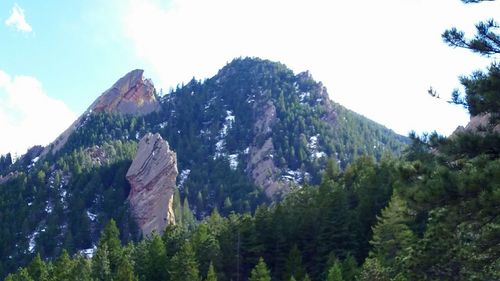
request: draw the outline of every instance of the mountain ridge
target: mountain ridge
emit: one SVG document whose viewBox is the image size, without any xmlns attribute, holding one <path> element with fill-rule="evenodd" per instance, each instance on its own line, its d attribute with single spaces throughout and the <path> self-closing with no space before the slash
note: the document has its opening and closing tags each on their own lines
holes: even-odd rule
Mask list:
<svg viewBox="0 0 500 281">
<path fill-rule="evenodd" d="M 214 76 L 204 81 L 193 80 L 158 99 L 151 82 L 144 82 L 146 91 L 155 101 L 150 112 L 135 114 L 118 110 L 120 102 L 112 99 L 109 103 L 94 102 L 74 124 L 40 154 L 41 148 L 35 149 L 21 161 L 12 165 L 7 172 L 19 172 L 0 187 L 0 211 L 5 215 L 0 227 L 5 229 L 4 243 L 0 250 L 0 257 L 8 257 L 2 265 L 7 269 L 12 269 L 30 259 L 38 251 L 45 257 L 55 257 L 63 247 L 73 252 L 94 247 L 99 233 L 110 218 L 114 218 L 121 231 L 121 241 L 137 240 L 141 235 L 127 199 L 132 187 L 125 177 L 136 153 L 139 140 L 146 134 L 159 134 L 176 154 L 179 174 L 171 203 L 176 222 L 185 225 L 193 224 L 193 215 L 200 220 L 217 208 L 221 214 L 253 212 L 259 205 L 280 199 L 284 194 L 306 185 L 318 183 L 329 159 L 334 159 L 342 169 L 361 155 L 369 155 L 380 160 L 384 154 L 399 154 L 406 145 L 405 138 L 331 101 L 325 87 L 307 72 L 295 74 L 283 64 L 255 58 L 239 58 L 227 64 Z M 128 81 L 144 81 L 141 69 L 131 75 L 140 79 L 124 79 Z M 129 83 L 121 93 L 136 89 Z M 102 106 L 93 108 L 95 104 L 110 104 L 109 110 Z M 15 212 L 9 209 L 12 205 L 19 206 Z"/>
</svg>

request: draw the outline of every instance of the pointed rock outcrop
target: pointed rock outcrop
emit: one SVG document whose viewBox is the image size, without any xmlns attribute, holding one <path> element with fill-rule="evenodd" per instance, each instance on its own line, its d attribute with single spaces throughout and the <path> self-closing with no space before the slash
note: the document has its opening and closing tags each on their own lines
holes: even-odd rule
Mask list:
<svg viewBox="0 0 500 281">
<path fill-rule="evenodd" d="M 176 153 L 170 150 L 168 143 L 158 134 L 154 134 L 148 133 L 140 140 L 136 155 L 126 175 L 131 187 L 128 199 L 132 210 L 133 215 L 144 237 L 148 236 L 154 231 L 158 233 L 162 233 L 168 224 L 174 224 L 175 220 L 173 209 L 173 197 L 175 189 L 176 179 L 178 174 Z"/>
<path fill-rule="evenodd" d="M 101 94 L 81 116 L 67 129 L 60 135 L 49 145 L 43 150 L 42 155 L 43 156 L 50 152 L 55 153 L 61 149 L 65 145 L 68 140 L 69 136 L 81 126 L 93 112 L 112 112 L 140 116 L 145 115 L 160 109 L 159 101 L 156 98 L 154 85 L 150 79 L 145 79 L 143 75 L 144 71 L 139 68 L 128 73 L 117 81 L 113 86 Z"/>
<path fill-rule="evenodd" d="M 154 95 L 155 91 L 153 83 L 148 79 L 144 79 L 143 74 L 144 70 L 137 69 L 130 72 L 118 80 L 111 88 L 106 91 L 90 106 L 89 110 L 96 112 L 101 112 L 105 111 L 110 112 L 116 112 L 125 114 L 144 115 L 159 110 L 159 104 Z"/>
</svg>

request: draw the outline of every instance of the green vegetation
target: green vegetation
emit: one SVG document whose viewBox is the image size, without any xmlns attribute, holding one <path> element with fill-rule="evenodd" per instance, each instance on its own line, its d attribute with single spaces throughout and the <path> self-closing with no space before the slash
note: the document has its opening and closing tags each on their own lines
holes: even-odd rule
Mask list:
<svg viewBox="0 0 500 281">
<path fill-rule="evenodd" d="M 0 158 L 1 172 L 18 170 L 18 176 L 0 186 L 0 274 L 9 281 L 20 280 L 221 280 L 346 280 L 500 280 L 500 140 L 499 131 L 500 100 L 499 67 L 495 63 L 485 72 L 477 72 L 461 81 L 465 88 L 464 96 L 457 92 L 453 94 L 453 102 L 465 106 L 473 117 L 489 116 L 487 122 L 478 128 L 459 132 L 447 138 L 434 134 L 421 136 L 411 135 L 411 141 L 402 154 L 396 157 L 389 155 L 402 150 L 404 141 L 387 130 L 325 99 L 323 88 L 306 73 L 295 75 L 282 64 L 256 59 L 236 59 L 212 78 L 204 82 L 192 81 L 162 98 L 162 111 L 141 118 L 106 114 L 91 114 L 59 153 L 34 163 L 32 156 L 12 164 L 7 155 Z M 136 149 L 136 138 L 147 131 L 160 132 L 177 152 L 181 171 L 190 171 L 173 198 L 177 224 L 168 226 L 164 232 L 139 241 L 125 201 L 129 188 L 124 176 Z M 259 187 L 253 185 L 246 172 L 247 163 L 246 148 L 259 145 L 270 137 L 275 151 L 273 162 L 279 168 L 297 170 L 310 175 L 301 188 L 296 188 L 280 201 L 268 205 Z M 458 30 L 447 31 L 443 36 L 450 45 L 467 48 L 484 55 L 499 54 L 495 24 L 478 25 L 478 35 L 470 41 Z M 276 108 L 276 118 L 265 133 L 255 131 L 254 126 L 259 116 L 253 108 L 254 102 L 261 108 L 270 103 Z M 89 258 L 76 250 L 96 246 Z M 237 167 L 231 167 L 227 155 L 235 155 L 239 161 Z M 315 152 L 324 152 L 328 157 L 312 157 Z M 315 148 L 311 149 L 311 137 L 317 137 Z"/>
</svg>

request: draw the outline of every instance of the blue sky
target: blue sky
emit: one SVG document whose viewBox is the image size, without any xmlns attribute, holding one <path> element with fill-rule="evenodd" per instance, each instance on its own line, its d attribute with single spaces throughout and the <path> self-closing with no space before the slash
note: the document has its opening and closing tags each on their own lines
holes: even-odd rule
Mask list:
<svg viewBox="0 0 500 281">
<path fill-rule="evenodd" d="M 465 6 L 458 0 L 372 0 L 349 1 L 314 0 L 305 1 L 285 0 L 184 0 L 162 1 L 153 0 L 67 1 L 16 1 L 2 0 L 0 4 L 0 130 L 3 136 L 0 145 L 0 154 L 11 152 L 23 153 L 29 146 L 49 143 L 75 119 L 104 91 L 126 72 L 136 68 L 144 68 L 146 76 L 153 79 L 157 87 L 165 90 L 195 77 L 200 79 L 210 77 L 229 61 L 238 56 L 257 56 L 285 63 L 296 72 L 310 70 L 314 78 L 323 82 L 328 89 L 332 99 L 402 134 L 406 134 L 411 130 L 422 132 L 435 130 L 448 135 L 459 125 L 464 125 L 469 118 L 463 110 L 427 96 L 426 91 L 431 85 L 445 97 L 459 84 L 457 77 L 487 66 L 491 60 L 479 57 L 466 51 L 449 48 L 441 40 L 440 35 L 447 27 L 456 26 L 472 33 L 474 22 L 500 15 L 500 2 Z"/>
</svg>

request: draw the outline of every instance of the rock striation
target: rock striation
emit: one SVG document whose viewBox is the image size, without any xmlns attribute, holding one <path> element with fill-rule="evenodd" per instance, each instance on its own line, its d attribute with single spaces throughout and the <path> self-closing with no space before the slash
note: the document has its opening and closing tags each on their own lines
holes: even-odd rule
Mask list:
<svg viewBox="0 0 500 281">
<path fill-rule="evenodd" d="M 175 218 L 173 210 L 173 199 L 176 183 L 176 179 L 178 174 L 176 153 L 170 150 L 168 143 L 158 134 L 154 134 L 148 133 L 140 140 L 136 155 L 126 175 L 126 177 L 131 186 L 131 188 L 128 198 L 131 207 L 132 213 L 142 233 L 143 237 L 147 237 L 153 232 L 162 233 L 168 224 L 175 224 Z"/>
<path fill-rule="evenodd" d="M 137 69 L 130 72 L 118 80 L 111 88 L 106 91 L 90 106 L 89 110 L 95 112 L 116 112 L 124 114 L 144 115 L 159 110 L 159 104 L 155 97 L 155 89 L 153 83 L 148 79 L 144 79 L 143 74 L 144 70 Z"/>
</svg>

